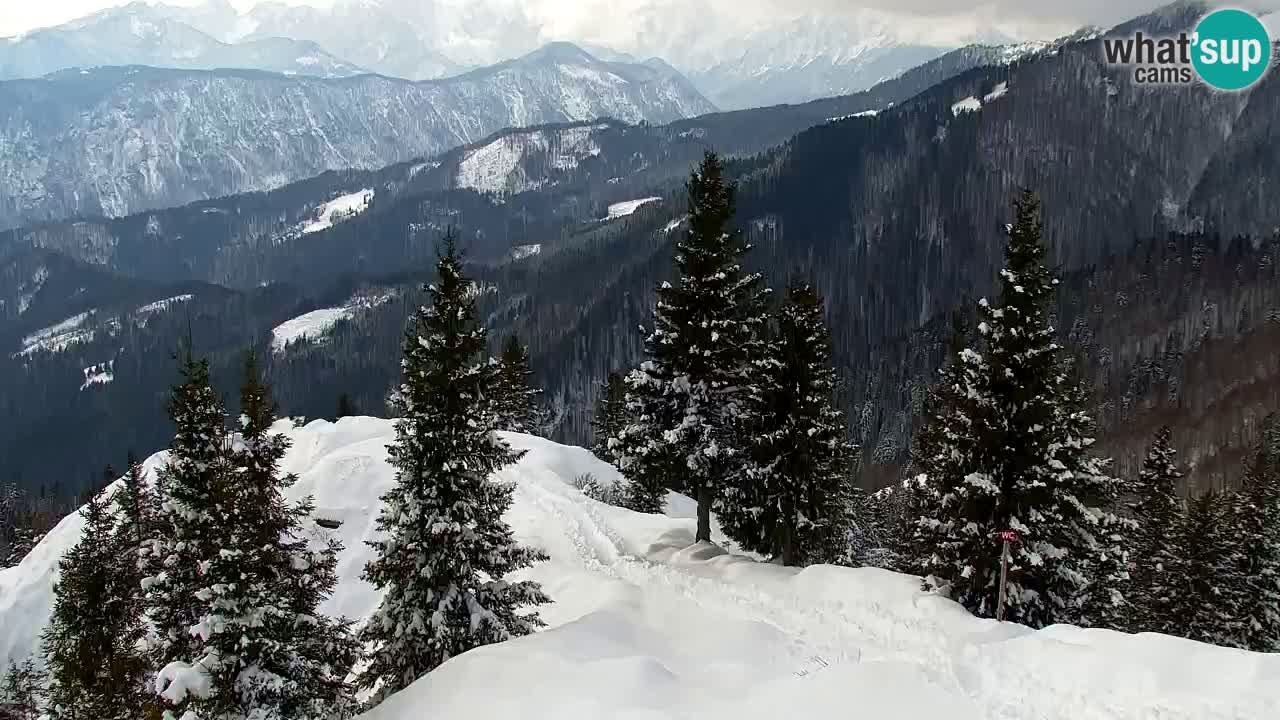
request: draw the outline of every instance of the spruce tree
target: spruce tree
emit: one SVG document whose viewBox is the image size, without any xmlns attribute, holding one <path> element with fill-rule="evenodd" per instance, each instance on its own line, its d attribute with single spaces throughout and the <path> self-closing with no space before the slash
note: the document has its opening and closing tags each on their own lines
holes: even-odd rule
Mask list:
<svg viewBox="0 0 1280 720">
<path fill-rule="evenodd" d="M 1177 464 L 1171 441 L 1171 429 L 1166 426 L 1159 428 L 1145 457 L 1136 485 L 1136 497 L 1133 513 L 1139 524 L 1132 553 L 1133 585 L 1131 604 L 1130 631 L 1179 634 L 1174 614 L 1176 594 L 1185 584 L 1186 566 L 1181 538 L 1183 518 L 1182 503 L 1176 491 L 1183 475 Z"/>
<path fill-rule="evenodd" d="M 537 583 L 505 581 L 507 574 L 542 559 L 542 554 L 517 544 L 502 516 L 512 502 L 513 486 L 492 477 L 494 472 L 515 462 L 521 456 L 495 434 L 497 423 L 491 396 L 497 383 L 497 364 L 482 357 L 486 336 L 478 321 L 453 234 L 447 234 L 438 264 L 438 281 L 427 288 L 432 305 L 418 309 L 405 338 L 402 385 L 394 397 L 398 416 L 395 441 L 388 447 L 389 461 L 396 469 L 396 486 L 385 495 L 377 526 L 384 538 L 371 543 L 378 555 L 365 568 L 365 579 L 386 593 L 382 602 L 362 630 L 361 640 L 369 647 L 368 666 L 359 679 L 359 685 L 381 699 L 403 688 L 447 660 L 473 648 L 531 633 L 543 623 L 526 608 L 549 601 Z"/>
<path fill-rule="evenodd" d="M 697 500 L 697 541 L 710 541 L 710 513 L 728 478 L 742 461 L 740 413 L 750 379 L 750 361 L 760 354 L 758 334 L 764 324 L 766 313 L 759 275 L 746 272 L 741 262 L 750 248 L 741 233 L 729 231 L 734 212 L 734 184 L 725 178 L 722 163 L 716 154 L 708 151 L 686 184 L 690 218 L 685 236 L 675 245 L 675 263 L 679 277 L 674 285 L 664 282 L 658 287 L 653 330 L 645 341 L 646 361 L 628 377 L 628 412 L 632 419 L 619 435 L 619 467 L 649 500 L 658 496 L 659 482 L 677 472 Z"/>
<path fill-rule="evenodd" d="M 152 667 L 163 670 L 173 663 L 189 662 L 200 648 L 199 638 L 191 632 L 203 616 L 203 602 L 198 596 L 206 586 L 203 575 L 207 563 L 217 556 L 223 545 L 217 513 L 225 474 L 229 471 L 225 410 L 211 386 L 207 359 L 196 360 L 189 350 L 182 355 L 181 380 L 173 389 L 167 410 L 176 428 L 165 465 L 158 470 L 156 491 L 161 503 L 153 534 L 145 544 L 142 558 L 148 619 L 154 631 L 150 649 Z"/>
<path fill-rule="evenodd" d="M 833 406 L 835 378 L 830 359 L 830 337 L 824 323 L 822 301 L 810 283 L 797 280 L 790 284 L 785 302 L 777 316 L 776 327 L 760 360 L 744 407 L 745 429 L 750 438 L 747 460 L 742 470 L 726 486 L 719 516 L 727 534 L 746 548 L 780 557 L 784 565 L 847 560 L 851 526 L 861 512 L 853 506 L 863 500 L 854 490 L 850 471 L 855 449 L 846 439 L 847 429 L 843 413 Z"/>
<path fill-rule="evenodd" d="M 535 397 L 540 394 L 539 390 L 531 388 L 530 381 L 532 374 L 527 350 L 514 335 L 509 335 L 505 343 L 498 364 L 498 378 L 492 391 L 496 412 L 498 429 L 512 432 L 533 433 L 539 430 Z"/>
<path fill-rule="evenodd" d="M 615 462 L 615 452 L 610 442 L 622 429 L 627 422 L 626 405 L 626 385 L 622 375 L 616 372 L 610 372 L 606 380 L 600 387 L 592 424 L 593 437 L 591 449 L 597 457 L 610 462 Z"/>
<path fill-rule="evenodd" d="M 200 575 L 198 646 L 186 665 L 204 675 L 201 691 L 184 696 L 168 695 L 180 711 L 204 718 L 313 718 L 325 716 L 349 699 L 343 682 L 357 655 L 346 621 L 328 621 L 316 609 L 336 584 L 336 560 L 340 548 L 334 540 L 318 551 L 311 548 L 301 526 L 313 509 L 309 500 L 291 506 L 282 494 L 297 478 L 280 474 L 279 464 L 289 446 L 288 439 L 270 429 L 277 418 L 269 388 L 260 380 L 255 354 L 249 353 L 240 394 L 240 437 L 228 455 L 229 471 L 218 476 L 213 510 L 220 551 L 204 561 Z"/>
<path fill-rule="evenodd" d="M 1241 635 L 1237 644 L 1241 647 L 1259 652 L 1280 652 L 1280 418 L 1272 414 L 1264 420 L 1262 436 L 1258 448 L 1246 467 L 1240 489 L 1231 495 L 1230 531 L 1235 538 L 1232 560 L 1235 583 L 1226 587 L 1227 601 L 1236 611 Z"/>
<path fill-rule="evenodd" d="M 934 543 L 954 530 L 942 503 L 941 488 L 958 486 L 957 472 L 963 458 L 958 448 L 972 445 L 972 439 L 966 434 L 971 422 L 964 412 L 964 397 L 960 394 L 964 379 L 963 352 L 969 345 L 969 329 L 963 312 L 955 309 L 951 316 L 950 332 L 944 355 L 947 360 L 939 372 L 938 379 L 925 391 L 920 414 L 921 418 L 913 435 L 908 475 L 898 489 L 899 518 L 895 541 L 898 569 L 904 573 L 926 576 L 940 560 Z"/>
<path fill-rule="evenodd" d="M 84 523 L 81 539 L 59 560 L 59 578 L 54 587 L 55 599 L 50 620 L 43 633 L 43 649 L 49 677 L 47 715 L 55 719 L 132 720 L 140 715 L 143 705 L 143 682 L 147 665 L 137 647 L 144 634 L 134 589 L 137 577 L 132 555 L 122 552 L 116 541 L 117 522 L 105 493 L 90 496 L 81 512 Z"/>
<path fill-rule="evenodd" d="M 21 663 L 11 660 L 0 679 L 0 720 L 36 720 L 41 717 L 42 689 L 45 676 L 36 665 L 33 659 L 29 658 Z"/>
<path fill-rule="evenodd" d="M 1230 520 L 1229 500 L 1222 492 L 1209 491 L 1190 502 L 1182 527 L 1181 541 L 1185 572 L 1181 574 L 1182 586 L 1174 590 L 1173 622 L 1180 634 L 1191 639 L 1213 644 L 1238 646 L 1241 633 L 1239 609 L 1230 602 L 1229 589 L 1239 583 L 1233 556 L 1233 544 L 1227 524 Z"/>
<path fill-rule="evenodd" d="M 1111 538 L 1114 519 L 1107 510 L 1118 494 L 1118 481 L 1104 473 L 1104 463 L 1087 454 L 1093 441 L 1083 388 L 1071 382 L 1046 311 L 1057 281 L 1045 266 L 1037 199 L 1027 191 L 1015 203 L 1016 222 L 1010 226 L 1005 268 L 1001 271 L 999 304 L 979 302 L 981 347 L 962 349 L 941 390 L 946 394 L 937 437 L 926 441 L 923 458 L 930 515 L 919 520 L 919 547 L 931 549 L 922 564 L 933 586 L 941 588 L 974 613 L 989 618 L 997 612 L 1002 546 L 996 534 L 1009 529 L 1018 533 L 1009 568 L 1006 618 L 1035 627 L 1079 620 L 1087 595 L 1115 597 L 1105 586 L 1121 562 L 1123 549 Z"/>
</svg>

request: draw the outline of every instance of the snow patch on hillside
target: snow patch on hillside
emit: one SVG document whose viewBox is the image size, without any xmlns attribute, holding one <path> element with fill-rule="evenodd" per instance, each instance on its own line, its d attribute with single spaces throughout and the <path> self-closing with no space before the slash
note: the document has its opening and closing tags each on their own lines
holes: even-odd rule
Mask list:
<svg viewBox="0 0 1280 720">
<path fill-rule="evenodd" d="M 994 89 L 983 98 L 983 105 L 1006 95 L 1008 91 L 1008 81 L 1002 81 L 996 85 Z"/>
<path fill-rule="evenodd" d="M 1041 630 L 974 618 L 953 602 L 920 591 L 919 579 L 873 568 L 788 568 L 760 562 L 693 539 L 692 501 L 669 494 L 665 515 L 642 515 L 589 500 L 573 486 L 573 478 L 589 473 L 606 485 L 621 481 L 615 469 L 583 450 L 531 436 L 501 433 L 525 457 L 494 475 L 514 485 L 514 503 L 505 516 L 519 542 L 545 550 L 550 559 L 510 576 L 539 581 L 555 602 L 540 609 L 548 628 L 534 635 L 461 654 L 362 717 L 366 720 L 442 720 L 507 717 L 525 720 L 584 718 L 772 720 L 778 717 L 857 717 L 974 720 L 1232 720 L 1275 718 L 1280 707 L 1280 656 L 1251 653 L 1152 634 L 1134 635 L 1057 625 Z M 380 499 L 396 478 L 385 448 L 395 435 L 391 420 L 348 416 L 336 423 L 320 420 L 298 429 L 283 421 L 275 426 L 292 441 L 280 469 L 299 478 L 285 493 L 289 498 L 314 497 L 314 518 L 339 523 L 332 531 L 310 524 L 317 538 L 332 536 L 342 542 L 338 586 L 322 611 L 366 619 L 381 597 L 360 575 L 373 550 Z M 0 664 L 35 651 L 52 606 L 57 560 L 81 535 L 81 517 L 65 518 L 17 567 L 0 571 Z M 142 465 L 146 476 L 153 479 L 165 456 L 157 453 Z"/>
<path fill-rule="evenodd" d="M 272 350 L 277 353 L 284 352 L 288 344 L 304 340 L 315 340 L 325 335 L 340 321 L 351 317 L 355 314 L 351 309 L 344 306 L 318 309 L 290 319 L 272 329 Z"/>
<path fill-rule="evenodd" d="M 835 122 L 851 118 L 872 117 L 876 116 L 880 111 L 875 109 L 871 109 L 854 113 L 828 118 L 827 122 Z"/>
<path fill-rule="evenodd" d="M 134 315 L 140 317 L 168 310 L 171 306 L 187 302 L 193 299 L 193 294 L 184 294 L 159 300 L 140 306 L 134 310 Z"/>
<path fill-rule="evenodd" d="M 114 378 L 114 360 L 106 361 L 108 362 L 92 365 L 82 369 L 83 381 L 79 389 L 83 391 L 95 385 L 104 385 L 113 382 Z"/>
<path fill-rule="evenodd" d="M 35 271 L 29 281 L 25 283 L 19 288 L 18 305 L 18 315 L 22 315 L 28 310 L 33 299 L 43 287 L 45 282 L 49 276 L 49 272 L 46 266 L 41 265 Z"/>
<path fill-rule="evenodd" d="M 516 261 L 540 254 L 542 248 L 541 244 L 527 244 L 513 247 L 510 253 L 510 260 Z"/>
<path fill-rule="evenodd" d="M 532 173 L 524 167 L 522 161 L 531 154 L 544 154 L 551 170 L 564 171 L 575 169 L 582 159 L 600 154 L 600 149 L 592 137 L 592 133 L 608 126 L 599 124 L 567 128 L 556 131 L 534 131 L 509 133 L 480 146 L 467 149 L 459 165 L 455 181 L 457 187 L 503 195 L 515 194 L 543 187 L 550 179 Z"/>
<path fill-rule="evenodd" d="M 303 224 L 301 231 L 302 235 L 318 232 L 329 228 L 339 223 L 366 211 L 374 195 L 373 189 L 364 189 L 360 191 L 342 195 L 321 205 L 315 212 L 315 219 Z"/>
<path fill-rule="evenodd" d="M 963 113 L 970 112 L 975 112 L 981 109 L 981 103 L 975 96 L 969 96 L 953 104 L 951 108 L 953 116 L 958 116 Z"/>
<path fill-rule="evenodd" d="M 94 335 L 93 330 L 82 327 L 90 317 L 94 310 L 90 310 L 70 317 L 60 322 L 36 331 L 26 336 L 22 342 L 22 350 L 17 354 L 25 356 L 38 351 L 60 352 L 74 344 L 91 340 Z"/>
<path fill-rule="evenodd" d="M 607 209 L 607 219 L 615 219 L 633 214 L 638 208 L 646 204 L 654 202 L 661 202 L 663 198 L 654 196 L 610 204 Z"/>
<path fill-rule="evenodd" d="M 325 337 L 338 322 L 355 317 L 360 312 L 368 310 L 386 302 L 395 296 L 394 292 L 359 294 L 354 296 L 341 306 L 317 309 L 290 319 L 272 329 L 272 350 L 276 353 L 283 353 L 289 344 L 305 340 L 316 341 Z"/>
</svg>

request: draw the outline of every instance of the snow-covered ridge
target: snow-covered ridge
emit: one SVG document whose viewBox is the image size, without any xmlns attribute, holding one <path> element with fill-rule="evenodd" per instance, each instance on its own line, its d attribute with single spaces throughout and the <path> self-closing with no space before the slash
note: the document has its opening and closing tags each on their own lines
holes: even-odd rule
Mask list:
<svg viewBox="0 0 1280 720">
<path fill-rule="evenodd" d="M 665 515 L 643 515 L 597 503 L 575 489 L 573 479 L 589 473 L 604 485 L 620 481 L 615 470 L 584 450 L 525 435 L 502 434 L 515 448 L 529 451 L 520 462 L 495 474 L 515 486 L 514 504 L 505 517 L 520 542 L 544 549 L 550 559 L 514 576 L 539 581 L 555 602 L 540 610 L 549 627 L 538 634 L 460 655 L 364 716 L 365 720 L 465 719 L 668 718 L 774 720 L 778 717 L 857 717 L 968 720 L 1247 720 L 1278 717 L 1280 658 L 1150 634 L 1136 636 L 1057 625 L 1040 631 L 971 617 L 958 604 L 921 592 L 918 579 L 872 568 L 788 568 L 762 563 L 709 544 L 693 544 L 693 508 L 689 499 L 670 494 Z M 336 423 L 318 420 L 300 428 L 277 424 L 292 442 L 281 469 L 299 476 L 288 497 L 313 496 L 316 517 L 339 523 L 334 531 L 312 526 L 318 536 L 331 533 L 343 542 L 338 587 L 322 610 L 362 619 L 379 603 L 379 593 L 360 579 L 382 496 L 395 480 L 385 447 L 394 438 L 393 421 L 349 416 Z M 51 609 L 57 560 L 78 538 L 83 522 L 74 514 L 61 522 L 18 567 L 0 571 L 0 663 L 32 653 Z M 159 453 L 143 463 L 149 478 L 165 460 Z"/>
<path fill-rule="evenodd" d="M 607 219 L 614 219 L 631 215 L 640 207 L 646 204 L 656 202 L 661 202 L 663 198 L 654 196 L 610 204 L 607 209 Z"/>
</svg>

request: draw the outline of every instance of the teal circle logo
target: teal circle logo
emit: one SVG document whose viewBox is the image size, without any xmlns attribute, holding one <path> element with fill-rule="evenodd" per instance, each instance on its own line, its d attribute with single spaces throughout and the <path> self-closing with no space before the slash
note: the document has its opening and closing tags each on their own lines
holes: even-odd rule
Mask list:
<svg viewBox="0 0 1280 720">
<path fill-rule="evenodd" d="M 1222 90 L 1239 90 L 1249 87 L 1260 79 L 1268 67 L 1272 52 L 1271 40 L 1266 28 L 1260 20 L 1250 13 L 1235 9 L 1221 9 L 1206 15 L 1196 27 L 1192 40 L 1192 63 L 1202 80 L 1213 87 Z"/>
</svg>

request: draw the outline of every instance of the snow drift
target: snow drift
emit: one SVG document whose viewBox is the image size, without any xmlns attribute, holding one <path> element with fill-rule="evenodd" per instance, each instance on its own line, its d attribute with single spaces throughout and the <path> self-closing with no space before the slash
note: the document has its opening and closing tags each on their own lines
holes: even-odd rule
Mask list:
<svg viewBox="0 0 1280 720">
<path fill-rule="evenodd" d="M 456 658 L 364 716 L 366 720 L 498 717 L 543 718 L 774 718 L 781 714 L 829 717 L 1109 720 L 1262 720 L 1280 716 L 1280 656 L 1255 654 L 1158 635 L 1137 636 L 1057 625 L 1040 631 L 973 618 L 952 602 L 920 592 L 916 579 L 880 570 L 818 566 L 800 570 L 761 563 L 708 544 L 692 545 L 693 509 L 689 500 L 672 494 L 665 516 L 640 515 L 591 501 L 573 487 L 573 478 L 589 472 L 603 483 L 617 481 L 613 469 L 584 450 L 512 433 L 506 439 L 529 454 L 498 475 L 516 483 L 515 502 L 507 517 L 521 541 L 544 548 L 551 559 L 519 574 L 540 581 L 556 602 L 542 611 L 550 627 L 536 635 L 476 650 Z M 394 437 L 390 420 L 346 417 L 337 423 L 315 421 L 300 429 L 281 424 L 294 443 L 282 466 L 300 477 L 289 496 L 314 495 L 317 519 L 342 523 L 333 531 L 314 525 L 313 533 L 336 533 L 345 545 L 338 570 L 342 582 L 324 610 L 364 618 L 378 603 L 377 591 L 360 580 L 381 495 L 393 481 L 384 446 Z M 31 653 L 50 611 L 57 559 L 79 537 L 80 517 L 64 519 L 18 567 L 0 572 L 0 662 Z M 160 453 L 144 463 L 149 475 L 164 461 Z"/>
</svg>

